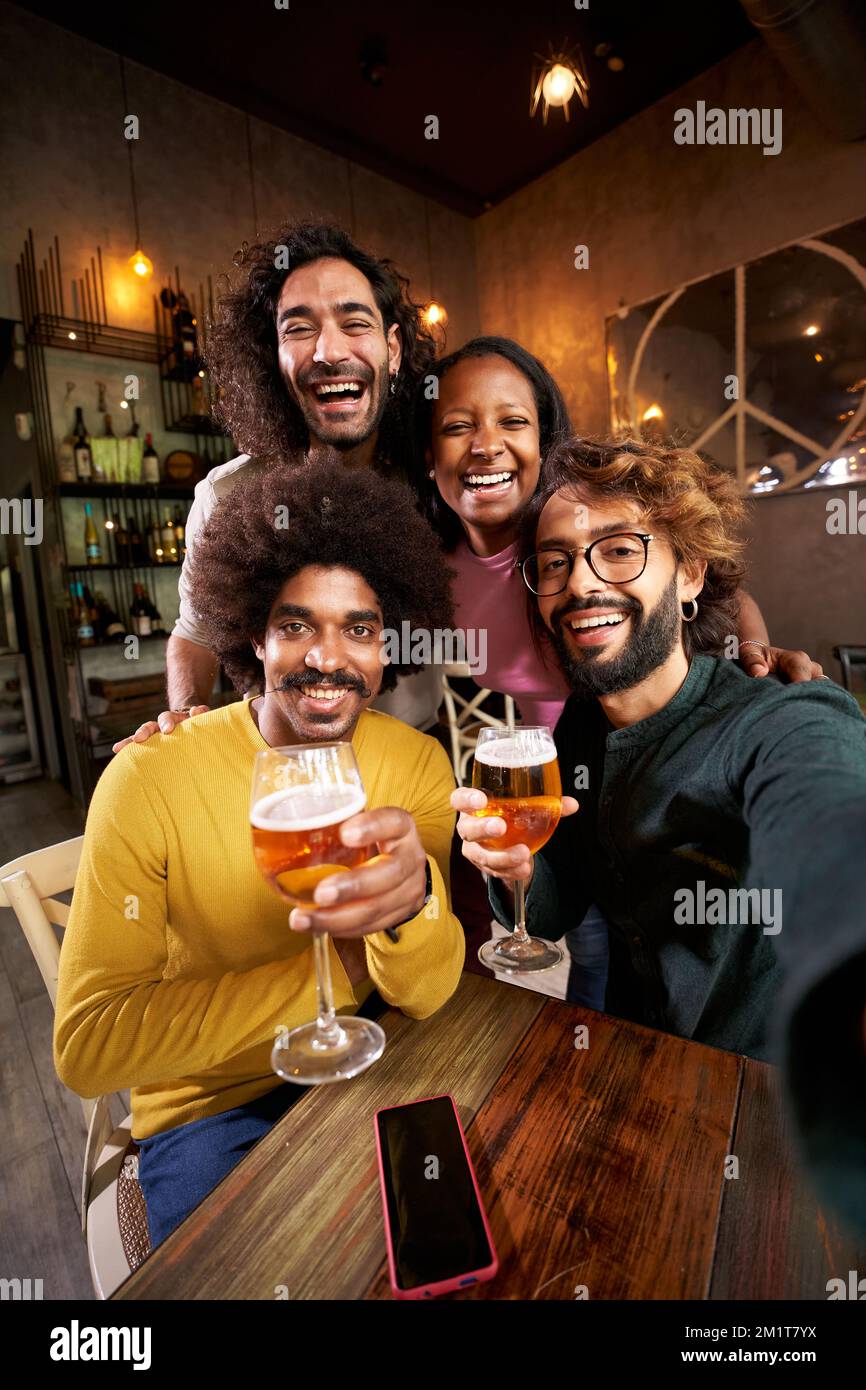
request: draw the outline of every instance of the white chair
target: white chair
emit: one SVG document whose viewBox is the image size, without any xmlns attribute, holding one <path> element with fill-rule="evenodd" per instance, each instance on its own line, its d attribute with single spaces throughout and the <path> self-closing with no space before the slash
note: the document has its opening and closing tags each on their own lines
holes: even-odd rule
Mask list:
<svg viewBox="0 0 866 1390">
<path fill-rule="evenodd" d="M 137 1147 L 131 1136 L 132 1117 L 128 1113 L 120 1125 L 113 1129 L 107 1096 L 81 1100 L 87 1132 L 82 1177 L 81 1206 L 82 1232 L 86 1240 L 93 1287 L 98 1298 L 107 1299 L 151 1251 L 143 1193 L 137 1181 Z M 21 856 L 0 867 L 0 907 L 10 907 L 18 919 L 43 978 L 52 1006 L 56 1008 L 60 947 L 51 923 L 65 929 L 71 908 L 52 896 L 73 888 L 84 837 L 79 837 Z"/>
<path fill-rule="evenodd" d="M 470 699 L 465 698 L 452 686 L 451 681 L 458 679 L 473 679 L 471 668 L 468 663 L 452 663 L 442 667 L 442 688 L 450 735 L 452 763 L 457 784 L 464 785 L 469 763 L 473 756 L 479 730 L 485 725 L 494 727 L 513 726 L 515 721 L 515 706 L 512 697 L 505 696 L 505 720 L 491 714 L 484 706 L 493 693 L 490 689 L 482 688 Z"/>
</svg>

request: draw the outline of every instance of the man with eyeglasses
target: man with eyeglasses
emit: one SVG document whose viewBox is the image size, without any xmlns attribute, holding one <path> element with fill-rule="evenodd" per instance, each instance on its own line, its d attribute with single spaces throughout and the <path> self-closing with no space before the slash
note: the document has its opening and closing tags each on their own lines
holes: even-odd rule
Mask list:
<svg viewBox="0 0 866 1390">
<path fill-rule="evenodd" d="M 745 511 L 732 479 L 688 451 L 648 443 L 575 440 L 553 453 L 527 525 L 522 574 L 535 599 L 539 635 L 551 641 L 573 690 L 555 731 L 564 788 L 579 789 L 580 804 L 566 796 L 563 819 L 548 845 L 534 858 L 525 846 L 491 852 L 478 842 L 505 832 L 503 820 L 484 816 L 484 794 L 464 789 L 452 795 L 465 856 L 489 876 L 491 902 L 503 926 L 513 923 L 510 884 L 525 880 L 528 931 L 553 940 L 580 922 L 590 902 L 598 903 L 611 928 L 606 1012 L 708 1044 L 781 1064 L 800 1139 L 823 1196 L 866 1235 L 866 727 L 855 700 L 827 679 L 800 684 L 750 680 L 736 664 L 734 594 L 743 574 L 737 531 Z"/>
</svg>

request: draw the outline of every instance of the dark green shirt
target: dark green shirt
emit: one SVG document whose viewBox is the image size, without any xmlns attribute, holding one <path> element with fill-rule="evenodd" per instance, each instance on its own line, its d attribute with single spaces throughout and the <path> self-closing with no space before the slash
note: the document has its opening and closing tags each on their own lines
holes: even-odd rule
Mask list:
<svg viewBox="0 0 866 1390">
<path fill-rule="evenodd" d="M 597 903 L 610 924 L 610 959 L 605 1011 L 685 1037 L 782 1065 L 802 1144 L 826 1196 L 843 1202 L 846 1215 L 866 1232 L 866 832 L 866 724 L 854 699 L 828 680 L 786 686 L 774 678 L 752 679 L 731 661 L 698 654 L 681 689 L 659 713 L 615 731 L 597 701 L 568 700 L 555 732 L 564 793 L 577 795 L 581 810 L 561 824 L 539 856 L 527 901 L 528 931 L 554 940 L 579 924 L 591 903 Z M 511 897 L 491 880 L 491 899 L 499 921 L 512 926 Z"/>
</svg>

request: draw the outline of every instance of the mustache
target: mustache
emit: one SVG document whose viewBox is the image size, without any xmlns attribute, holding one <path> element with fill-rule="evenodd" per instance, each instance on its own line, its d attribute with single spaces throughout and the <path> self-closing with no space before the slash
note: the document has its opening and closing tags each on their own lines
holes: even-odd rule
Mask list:
<svg viewBox="0 0 866 1390">
<path fill-rule="evenodd" d="M 349 376 L 362 380 L 369 384 L 375 379 L 375 374 L 370 367 L 357 364 L 350 364 L 349 369 L 338 366 L 331 367 L 324 365 L 312 366 L 298 374 L 298 382 L 303 388 L 331 380 L 343 379 Z"/>
<path fill-rule="evenodd" d="M 573 613 L 590 613 L 595 609 L 612 610 L 626 612 L 640 612 L 641 606 L 636 600 L 617 600 L 613 601 L 601 598 L 591 598 L 581 602 L 573 596 L 551 613 L 551 624 L 554 626 Z"/>
<path fill-rule="evenodd" d="M 284 692 L 293 689 L 302 689 L 319 685 L 342 686 L 356 690 L 362 698 L 368 698 L 372 693 L 363 680 L 342 670 L 329 675 L 313 670 L 286 674 L 274 688 L 266 693 Z"/>
</svg>

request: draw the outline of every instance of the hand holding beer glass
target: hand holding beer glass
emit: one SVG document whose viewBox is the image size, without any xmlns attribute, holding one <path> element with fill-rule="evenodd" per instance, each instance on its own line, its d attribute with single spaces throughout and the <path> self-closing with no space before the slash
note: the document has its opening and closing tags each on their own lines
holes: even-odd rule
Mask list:
<svg viewBox="0 0 866 1390">
<path fill-rule="evenodd" d="M 549 728 L 537 726 L 518 726 L 511 728 L 485 728 L 480 731 L 473 764 L 472 787 L 485 793 L 488 805 L 471 813 L 478 817 L 500 817 L 505 823 L 505 835 L 478 840 L 483 849 L 500 851 L 524 844 L 533 856 L 551 838 L 562 813 L 562 789 L 554 741 Z M 511 973 L 524 973 L 550 969 L 562 959 L 561 949 L 553 943 L 528 936 L 525 923 L 525 885 L 522 879 L 514 879 L 515 929 L 510 937 L 484 943 L 478 957 L 489 968 L 505 968 Z"/>
<path fill-rule="evenodd" d="M 253 779 L 250 815 L 256 864 L 272 888 L 294 908 L 314 909 L 314 888 L 326 877 L 355 869 L 371 857 L 368 845 L 344 846 L 339 835 L 343 822 L 365 809 L 366 795 L 353 750 L 350 743 L 325 743 L 264 750 L 257 754 Z M 317 1020 L 281 1034 L 273 1047 L 271 1062 L 276 1073 L 286 1080 L 303 1085 L 345 1080 L 363 1071 L 383 1053 L 386 1036 L 375 1022 L 354 1016 L 335 1017 L 327 933 L 313 931 L 318 1004 Z"/>
</svg>

